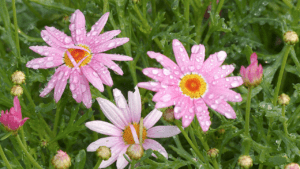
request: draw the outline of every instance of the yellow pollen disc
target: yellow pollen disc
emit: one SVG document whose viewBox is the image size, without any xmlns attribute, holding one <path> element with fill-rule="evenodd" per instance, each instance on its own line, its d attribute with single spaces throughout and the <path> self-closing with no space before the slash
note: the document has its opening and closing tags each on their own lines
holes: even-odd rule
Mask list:
<svg viewBox="0 0 300 169">
<path fill-rule="evenodd" d="M 135 143 L 131 130 L 129 126 L 126 126 L 123 132 L 123 139 L 126 144 L 135 144 Z M 142 141 L 143 143 L 146 138 L 147 132 L 145 127 L 143 127 Z M 139 139 L 139 124 L 135 123 L 133 123 L 133 125 L 136 131 L 138 137 Z"/>
<path fill-rule="evenodd" d="M 196 98 L 200 98 L 205 92 L 207 89 L 207 84 L 203 77 L 197 74 L 187 74 L 189 75 L 185 75 L 181 80 L 179 84 L 180 90 L 181 88 L 182 93 L 188 96 L 192 99 Z"/>
<path fill-rule="evenodd" d="M 77 64 L 79 62 L 85 57 L 86 57 L 86 59 L 82 61 L 82 62 L 79 66 L 79 67 L 84 66 L 90 62 L 92 57 L 91 50 L 87 46 L 79 44 L 78 46 L 82 47 L 88 50 L 89 52 L 79 49 L 69 48 L 68 50 Z M 68 67 L 73 68 L 74 66 L 69 58 L 67 54 L 67 52 L 65 52 L 64 57 L 64 61 L 65 63 Z"/>
</svg>

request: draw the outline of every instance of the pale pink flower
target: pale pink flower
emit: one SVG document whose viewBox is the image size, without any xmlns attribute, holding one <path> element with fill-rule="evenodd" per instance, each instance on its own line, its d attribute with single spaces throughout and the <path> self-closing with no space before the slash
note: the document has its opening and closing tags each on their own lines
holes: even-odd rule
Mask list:
<svg viewBox="0 0 300 169">
<path fill-rule="evenodd" d="M 153 97 L 153 101 L 157 102 L 155 107 L 158 108 L 168 107 L 175 104 L 174 112 L 176 120 L 182 118 L 182 126 L 185 127 L 189 126 L 196 114 L 198 120 L 203 131 L 207 131 L 211 124 L 209 113 L 206 104 L 214 110 L 230 119 L 235 119 L 236 115 L 234 110 L 226 101 L 237 102 L 242 101 L 241 95 L 229 89 L 239 86 L 243 84 L 242 78 L 237 76 L 231 77 L 225 77 L 233 72 L 235 66 L 229 65 L 221 65 L 227 56 L 226 52 L 222 51 L 212 54 L 204 63 L 205 55 L 205 47 L 202 45 L 194 45 L 191 50 L 191 57 L 190 59 L 182 43 L 176 39 L 173 42 L 173 49 L 177 64 L 167 57 L 161 54 L 150 51 L 146 53 L 151 57 L 155 59 L 163 65 L 164 69 L 154 68 L 147 68 L 142 71 L 147 76 L 157 81 L 153 82 L 141 82 L 137 86 L 157 92 Z"/>
<path fill-rule="evenodd" d="M 114 30 L 100 34 L 108 19 L 109 13 L 105 13 L 92 27 L 90 32 L 86 32 L 84 15 L 80 10 L 76 10 L 71 16 L 69 28 L 71 32 L 71 37 L 53 27 L 45 27 L 46 29 L 41 32 L 41 36 L 50 47 L 46 46 L 31 46 L 30 49 L 47 57 L 34 59 L 28 62 L 26 66 L 35 69 L 46 69 L 59 66 L 52 77 L 47 86 L 41 93 L 40 96 L 43 97 L 49 93 L 54 87 L 54 98 L 57 103 L 59 101 L 66 86 L 68 80 L 70 77 L 70 87 L 73 97 L 78 103 L 82 101 L 88 109 L 91 107 L 91 96 L 89 82 L 95 87 L 102 92 L 104 91 L 103 83 L 109 86 L 114 85 L 108 69 L 109 68 L 121 75 L 123 74 L 122 69 L 112 60 L 121 61 L 128 61 L 133 59 L 131 57 L 115 54 L 105 54 L 104 52 L 117 47 L 129 41 L 129 38 L 119 38 L 111 39 L 121 32 L 120 30 Z"/>
<path fill-rule="evenodd" d="M 25 117 L 27 118 L 22 119 L 22 116 L 20 103 L 17 96 L 15 96 L 14 99 L 14 107 L 12 107 L 9 111 L 9 113 L 7 109 L 5 112 L 5 114 L 3 110 L 1 112 L 0 123 L 2 123 L 8 131 L 17 131 L 20 127 L 24 125 L 24 124 L 29 118 Z"/>
<path fill-rule="evenodd" d="M 254 87 L 260 84 L 262 80 L 263 72 L 263 68 L 261 64 L 259 65 L 258 66 L 257 54 L 255 53 L 253 53 L 250 57 L 251 64 L 246 68 L 243 66 L 241 67 L 240 72 L 241 75 L 245 86 L 249 87 L 253 86 Z"/>
<path fill-rule="evenodd" d="M 109 160 L 101 162 L 100 168 L 104 168 L 110 165 L 117 160 L 117 168 L 125 168 L 128 163 L 128 161 L 124 158 L 123 154 L 125 154 L 128 147 L 133 144 L 139 144 L 139 129 L 141 114 L 141 99 L 139 91 L 137 87 L 135 87 L 135 93 L 128 91 L 128 105 L 125 99 L 120 90 L 116 89 L 112 90 L 117 107 L 111 102 L 105 99 L 101 98 L 96 98 L 104 114 L 113 124 L 103 121 L 96 120 L 94 121 L 88 122 L 84 125 L 90 129 L 94 131 L 102 134 L 109 135 L 109 137 L 102 138 L 92 143 L 87 147 L 87 151 L 92 152 L 97 150 L 101 146 L 106 146 L 110 148 L 112 155 Z M 162 114 L 163 113 L 155 109 L 144 118 L 143 123 L 142 141 L 142 145 L 145 150 L 149 149 L 156 150 L 167 158 L 168 158 L 168 154 L 162 145 L 156 141 L 149 138 L 164 138 L 173 136 L 179 134 L 180 130 L 175 126 L 157 126 L 153 127 L 156 122 L 161 118 Z"/>
</svg>

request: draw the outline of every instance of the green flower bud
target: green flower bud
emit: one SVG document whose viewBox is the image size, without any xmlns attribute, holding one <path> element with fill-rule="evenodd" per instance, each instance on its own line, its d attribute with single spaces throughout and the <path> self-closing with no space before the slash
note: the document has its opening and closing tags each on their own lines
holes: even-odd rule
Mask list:
<svg viewBox="0 0 300 169">
<path fill-rule="evenodd" d="M 248 169 L 252 167 L 253 165 L 253 161 L 251 157 L 247 155 L 243 155 L 239 157 L 238 162 L 239 166 L 241 166 L 241 168 L 246 169 Z"/>
<path fill-rule="evenodd" d="M 143 147 L 139 144 L 131 144 L 127 149 L 126 153 L 130 158 L 132 160 L 138 160 L 143 156 L 144 152 L 144 151 Z"/>
<path fill-rule="evenodd" d="M 283 39 L 288 45 L 295 45 L 299 40 L 297 33 L 293 31 L 288 31 L 284 34 Z"/>
<path fill-rule="evenodd" d="M 52 163 L 55 168 L 56 169 L 68 169 L 71 165 L 71 160 L 68 154 L 65 152 L 61 150 L 59 150 L 58 152 L 57 150 L 57 154 L 52 158 Z"/>
<path fill-rule="evenodd" d="M 278 101 L 279 105 L 288 105 L 290 100 L 290 97 L 287 95 L 283 93 L 279 96 L 278 97 Z"/>
<path fill-rule="evenodd" d="M 11 75 L 11 79 L 14 84 L 20 84 L 24 83 L 26 78 L 25 79 L 25 74 L 21 71 L 16 71 Z"/>
<path fill-rule="evenodd" d="M 174 109 L 172 108 L 168 108 L 168 110 L 167 108 L 163 114 L 164 121 L 165 120 L 168 122 L 174 122 L 175 118 L 174 117 Z"/>
<path fill-rule="evenodd" d="M 219 152 L 219 150 L 215 148 L 213 148 L 207 151 L 207 155 L 212 158 L 216 158 L 218 156 Z"/>
<path fill-rule="evenodd" d="M 108 147 L 104 146 L 100 146 L 96 151 L 96 155 L 100 158 L 104 160 L 108 160 L 111 156 L 111 151 Z"/>
<path fill-rule="evenodd" d="M 23 90 L 21 86 L 17 85 L 14 85 L 11 89 L 11 94 L 14 96 L 21 96 L 23 94 Z"/>
</svg>

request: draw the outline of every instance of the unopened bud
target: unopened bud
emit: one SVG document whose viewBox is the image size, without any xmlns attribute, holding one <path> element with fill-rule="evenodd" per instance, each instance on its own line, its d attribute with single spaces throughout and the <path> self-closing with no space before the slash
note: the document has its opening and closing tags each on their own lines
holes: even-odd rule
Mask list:
<svg viewBox="0 0 300 169">
<path fill-rule="evenodd" d="M 286 165 L 284 169 L 300 169 L 300 168 L 299 164 L 295 163 L 291 163 L 287 165 Z"/>
<path fill-rule="evenodd" d="M 290 100 L 290 97 L 287 95 L 283 93 L 279 96 L 278 97 L 278 101 L 279 105 L 288 105 Z"/>
<path fill-rule="evenodd" d="M 219 129 L 218 132 L 218 133 L 222 135 L 223 134 L 225 133 L 225 129 L 221 128 L 223 129 Z"/>
<path fill-rule="evenodd" d="M 40 145 L 42 146 L 40 147 L 46 148 L 47 147 L 49 143 L 46 139 L 42 139 Z"/>
<path fill-rule="evenodd" d="M 251 157 L 247 155 L 243 155 L 239 157 L 238 162 L 239 166 L 241 166 L 241 168 L 246 169 L 248 169 L 253 166 L 253 161 Z"/>
<path fill-rule="evenodd" d="M 25 74 L 21 71 L 16 71 L 12 74 L 11 79 L 14 84 L 21 84 L 25 82 Z"/>
<path fill-rule="evenodd" d="M 68 154 L 65 152 L 61 150 L 57 151 L 57 154 L 53 157 L 52 162 L 52 163 L 55 168 L 56 169 L 68 169 L 71 165 L 71 160 Z"/>
<path fill-rule="evenodd" d="M 96 151 L 96 155 L 100 158 L 104 160 L 108 160 L 111 156 L 111 151 L 108 147 L 104 146 L 100 146 Z"/>
<path fill-rule="evenodd" d="M 288 31 L 284 34 L 283 39 L 288 45 L 295 45 L 299 40 L 297 33 L 293 31 Z"/>
<path fill-rule="evenodd" d="M 23 90 L 21 86 L 17 85 L 14 85 L 11 89 L 11 94 L 14 96 L 21 96 L 23 94 Z"/>
<path fill-rule="evenodd" d="M 218 156 L 219 152 L 219 150 L 215 148 L 213 148 L 207 151 L 207 155 L 212 158 L 214 158 Z"/>
<path fill-rule="evenodd" d="M 174 117 L 174 109 L 172 108 L 168 108 L 168 110 L 167 108 L 163 114 L 164 121 L 165 120 L 168 122 L 174 122 L 175 118 Z"/>
<path fill-rule="evenodd" d="M 143 147 L 139 144 L 131 144 L 127 149 L 126 153 L 130 158 L 132 160 L 138 160 L 143 156 L 144 152 L 144 151 Z"/>
</svg>

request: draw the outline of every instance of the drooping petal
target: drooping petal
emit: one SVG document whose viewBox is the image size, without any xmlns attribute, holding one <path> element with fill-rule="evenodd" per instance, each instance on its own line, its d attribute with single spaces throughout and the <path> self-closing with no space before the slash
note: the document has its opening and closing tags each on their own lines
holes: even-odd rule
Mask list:
<svg viewBox="0 0 300 169">
<path fill-rule="evenodd" d="M 57 48 L 62 50 L 67 49 L 63 46 L 65 46 L 65 44 L 59 40 L 46 30 L 42 30 L 41 32 L 41 36 L 46 43 L 52 47 Z"/>
<path fill-rule="evenodd" d="M 60 31 L 54 27 L 51 27 L 45 26 L 46 29 L 49 34 L 50 34 L 64 45 L 70 45 L 74 44 L 74 41 L 73 43 L 72 38 L 67 35 L 63 32 Z"/>
<path fill-rule="evenodd" d="M 175 104 L 174 111 L 174 115 L 175 119 L 180 119 L 185 113 L 189 107 L 190 105 L 190 98 L 185 96 L 181 97 L 180 96 L 180 100 L 179 98 L 178 100 Z"/>
<path fill-rule="evenodd" d="M 121 143 L 119 142 L 123 142 L 123 141 L 122 137 L 104 137 L 106 138 L 101 138 L 96 141 L 92 142 L 87 148 L 87 151 L 90 152 L 94 152 L 101 146 L 105 146 L 109 148 L 115 145 Z"/>
<path fill-rule="evenodd" d="M 66 51 L 58 48 L 45 46 L 30 46 L 29 48 L 33 51 L 39 54 L 50 58 L 53 57 L 53 60 L 63 59 L 63 57 L 65 52 Z M 49 61 L 51 61 L 50 59 Z"/>
<path fill-rule="evenodd" d="M 111 148 L 111 157 L 106 161 L 102 161 L 99 167 L 100 168 L 105 168 L 109 166 L 116 161 L 120 154 L 120 152 L 127 146 L 122 142 L 116 145 Z"/>
<path fill-rule="evenodd" d="M 91 49 L 93 53 L 97 53 L 104 52 L 117 47 L 122 45 L 128 42 L 129 40 L 129 38 L 117 38 L 110 40 L 101 44 L 96 47 L 91 48 Z"/>
<path fill-rule="evenodd" d="M 156 124 L 161 117 L 162 116 L 162 112 L 156 109 L 153 110 L 144 118 L 143 123 L 145 128 L 148 129 L 149 129 L 155 125 L 153 124 Z"/>
<path fill-rule="evenodd" d="M 194 118 L 195 115 L 194 108 L 193 100 L 188 99 L 184 104 L 188 105 L 186 106 L 185 106 L 181 113 L 182 115 L 182 126 L 184 127 L 188 127 Z"/>
<path fill-rule="evenodd" d="M 89 66 L 91 66 L 93 68 L 100 78 L 103 84 L 107 84 L 105 85 L 111 86 L 113 85 L 113 81 L 110 74 L 109 70 L 101 63 L 97 62 L 96 60 L 92 60 L 89 64 Z"/>
<path fill-rule="evenodd" d="M 162 145 L 156 141 L 151 139 L 146 139 L 143 144 L 143 146 L 145 150 L 150 149 L 155 150 L 162 154 L 164 157 L 168 158 L 168 154 Z M 156 157 L 153 152 L 152 155 L 152 156 Z"/>
<path fill-rule="evenodd" d="M 126 100 L 124 96 L 123 95 L 120 90 L 116 89 L 113 89 L 113 93 L 115 102 L 118 107 L 123 113 L 127 124 L 131 123 L 132 121 L 131 117 L 131 113 Z"/>
<path fill-rule="evenodd" d="M 80 103 L 82 100 L 82 95 L 81 84 L 80 80 L 81 82 L 81 77 L 80 73 L 76 70 L 72 72 L 71 71 L 70 78 L 70 89 L 72 93 L 73 98 L 75 99 L 77 103 Z"/>
<path fill-rule="evenodd" d="M 125 159 L 123 155 L 125 154 L 128 158 L 128 155 L 126 153 L 127 149 L 129 146 L 130 145 L 126 145 L 120 152 L 118 158 L 117 157 L 117 161 L 116 165 L 118 169 L 123 169 L 128 165 L 128 161 Z"/>
<path fill-rule="evenodd" d="M 54 93 L 54 98 L 56 102 L 57 103 L 60 99 L 65 89 L 67 83 L 67 79 L 68 80 L 70 75 L 71 69 L 66 66 L 62 66 L 64 67 L 63 70 L 59 72 L 57 79 L 58 81 L 55 86 Z"/>
<path fill-rule="evenodd" d="M 228 77 L 222 78 L 215 80 L 213 80 L 211 84 L 212 84 L 213 87 L 222 88 L 234 88 L 239 86 L 243 84 L 243 81 L 241 77 L 239 76 L 234 76 L 232 77 Z"/>
<path fill-rule="evenodd" d="M 87 42 L 88 42 L 95 38 L 95 37 L 99 37 L 98 36 L 104 27 L 106 23 L 109 16 L 109 12 L 108 12 L 103 15 L 101 17 L 91 28 L 91 30 L 88 34 L 87 32 Z"/>
<path fill-rule="evenodd" d="M 194 45 L 191 50 L 191 55 L 190 62 L 189 66 L 190 65 L 189 69 L 191 70 L 189 71 L 194 71 L 194 69 L 198 69 L 198 70 L 202 68 L 202 65 L 204 61 L 205 57 L 205 49 L 204 45 L 200 44 L 201 45 Z M 195 67 L 191 67 L 191 66 L 193 66 Z"/>
<path fill-rule="evenodd" d="M 179 65 L 180 69 L 183 74 L 187 72 L 188 71 L 190 70 L 188 69 L 189 63 L 189 57 L 184 47 L 180 41 L 176 39 L 174 39 L 172 44 L 173 48 L 173 50 L 177 64 Z"/>
<path fill-rule="evenodd" d="M 115 63 L 111 60 L 108 59 L 104 57 L 94 57 L 91 59 L 98 61 L 98 62 L 103 64 L 114 71 L 118 73 L 119 75 L 123 75 L 123 72 L 121 68 Z"/>
<path fill-rule="evenodd" d="M 134 144 L 140 144 L 139 139 L 137 133 L 137 132 L 132 124 L 129 125 L 132 135 L 132 136 L 134 140 Z"/>
<path fill-rule="evenodd" d="M 86 42 L 88 43 L 90 47 L 96 47 L 101 44 L 107 41 L 112 39 L 114 37 L 118 35 L 121 31 L 119 30 L 111 30 L 113 31 L 109 31 L 99 35 L 98 37 L 94 37 L 90 39 L 91 40 Z"/>
<path fill-rule="evenodd" d="M 62 66 L 61 66 L 57 69 L 56 69 L 54 74 L 51 79 L 48 83 L 47 85 L 42 92 L 41 91 L 40 97 L 44 97 L 45 96 L 55 87 L 58 82 L 58 76 L 63 69 L 66 67 Z"/>
<path fill-rule="evenodd" d="M 208 60 L 207 58 L 203 65 L 201 69 L 202 72 L 209 72 L 217 67 L 218 67 L 223 63 L 227 56 L 226 52 L 224 51 L 221 51 L 217 52 L 209 56 Z"/>
<path fill-rule="evenodd" d="M 102 134 L 113 136 L 122 136 L 122 130 L 115 126 L 107 122 L 96 120 L 94 121 L 92 121 L 85 123 L 86 127 L 90 128 L 89 129 Z"/>
<path fill-rule="evenodd" d="M 75 45 L 80 44 L 85 44 L 86 37 L 86 33 L 85 24 L 86 24 L 84 15 L 83 14 L 80 10 L 76 10 L 72 15 L 70 20 L 71 24 L 69 26 L 69 30 L 70 28 L 72 38 Z"/>
<path fill-rule="evenodd" d="M 117 54 L 112 54 L 101 53 L 93 55 L 93 57 L 104 57 L 111 60 L 118 61 L 132 61 L 133 59 L 133 58 L 128 56 Z"/>
<path fill-rule="evenodd" d="M 87 79 L 86 80 L 85 76 L 81 75 L 81 82 L 80 80 L 81 85 L 82 99 L 82 101 L 87 108 L 91 108 L 92 104 L 92 99 L 90 89 L 89 83 Z"/>
<path fill-rule="evenodd" d="M 147 137 L 152 138 L 164 138 L 171 137 L 180 133 L 180 131 L 178 127 L 176 126 L 157 126 L 150 128 L 147 132 Z"/>
<path fill-rule="evenodd" d="M 128 102 L 132 117 L 132 121 L 138 123 L 140 121 L 141 115 L 141 98 L 138 87 L 136 85 L 135 90 L 135 92 L 134 93 L 130 91 L 128 93 Z"/>
<path fill-rule="evenodd" d="M 199 98 L 199 99 L 194 100 L 195 110 L 198 121 L 203 131 L 206 132 L 209 128 L 211 124 L 210 118 L 209 114 L 208 109 L 205 103 L 202 99 L 203 98 Z"/>
<path fill-rule="evenodd" d="M 114 125 L 123 130 L 128 124 L 126 124 L 126 121 L 122 111 L 114 105 L 114 104 L 107 100 L 102 98 L 97 98 L 97 100 L 104 114 Z"/>
<path fill-rule="evenodd" d="M 104 87 L 102 82 L 100 78 L 96 72 L 88 65 L 86 65 L 82 67 L 81 68 L 83 74 L 91 84 L 95 87 L 100 91 L 102 92 L 104 91 Z"/>
</svg>

